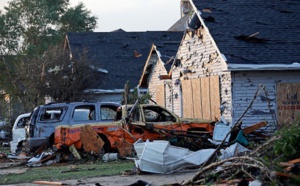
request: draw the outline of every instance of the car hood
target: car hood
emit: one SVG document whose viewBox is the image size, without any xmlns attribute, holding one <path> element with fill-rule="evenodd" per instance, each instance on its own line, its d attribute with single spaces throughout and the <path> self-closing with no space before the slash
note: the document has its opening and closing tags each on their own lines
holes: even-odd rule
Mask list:
<svg viewBox="0 0 300 186">
<path fill-rule="evenodd" d="M 198 124 L 207 123 L 214 123 L 215 121 L 207 119 L 193 118 L 179 118 L 181 124 L 182 123 L 200 123 Z"/>
</svg>

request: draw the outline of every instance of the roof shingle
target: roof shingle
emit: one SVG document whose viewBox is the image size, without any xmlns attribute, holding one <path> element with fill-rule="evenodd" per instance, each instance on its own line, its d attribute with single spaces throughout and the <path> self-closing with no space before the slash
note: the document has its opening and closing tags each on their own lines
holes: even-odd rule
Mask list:
<svg viewBox="0 0 300 186">
<path fill-rule="evenodd" d="M 104 89 L 122 89 L 128 80 L 132 88 L 138 84 L 146 61 L 153 43 L 159 45 L 158 49 L 162 55 L 175 55 L 183 36 L 183 32 L 153 31 L 148 31 L 146 32 L 97 32 L 75 33 L 67 33 L 67 37 L 73 56 L 74 57 L 84 50 L 86 48 L 88 57 L 99 67 L 108 71 L 108 73 L 103 75 L 103 79 L 99 80 L 99 88 Z M 138 54 L 135 58 L 134 51 Z"/>
<path fill-rule="evenodd" d="M 194 0 L 195 7 L 201 11 L 204 21 L 221 52 L 226 56 L 228 63 L 249 64 L 291 64 L 295 62 L 300 62 L 300 54 L 299 50 L 300 44 L 300 1 L 296 0 L 253 0 L 249 1 L 245 0 Z"/>
</svg>

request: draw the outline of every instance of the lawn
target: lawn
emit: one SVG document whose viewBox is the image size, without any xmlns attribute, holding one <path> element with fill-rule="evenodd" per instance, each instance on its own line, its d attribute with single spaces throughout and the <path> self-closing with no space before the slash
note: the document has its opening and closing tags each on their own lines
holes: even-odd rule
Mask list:
<svg viewBox="0 0 300 186">
<path fill-rule="evenodd" d="M 104 162 L 100 159 L 92 161 L 80 160 L 63 163 L 57 163 L 50 165 L 45 165 L 38 167 L 30 168 L 26 172 L 19 174 L 11 174 L 13 173 L 5 174 L 0 174 L 0 185 L 8 184 L 29 183 L 42 180 L 47 181 L 59 181 L 73 179 L 81 179 L 93 177 L 107 176 L 120 175 L 125 171 L 134 169 L 135 165 L 133 160 L 121 160 L 109 162 Z M 5 154 L 10 154 L 10 148 L 6 147 L 0 146 L 0 153 Z M 25 165 L 21 166 L 15 167 L 12 169 L 22 169 L 29 168 Z M 2 159 L 0 163 L 7 162 L 9 160 Z"/>
<path fill-rule="evenodd" d="M 8 174 L 0 175 L 1 179 L 0 180 L 0 185 L 7 184 L 30 183 L 34 181 L 42 181 L 40 180 L 49 181 L 59 181 L 73 179 L 83 179 L 93 177 L 120 175 L 125 171 L 134 169 L 134 162 L 130 160 L 122 160 L 111 162 L 104 162 L 99 160 L 92 162 L 85 163 L 77 162 L 59 163 L 46 166 L 46 165 L 39 167 L 31 168 L 25 172 L 20 174 Z M 26 168 L 24 167 L 18 167 L 21 168 Z"/>
</svg>

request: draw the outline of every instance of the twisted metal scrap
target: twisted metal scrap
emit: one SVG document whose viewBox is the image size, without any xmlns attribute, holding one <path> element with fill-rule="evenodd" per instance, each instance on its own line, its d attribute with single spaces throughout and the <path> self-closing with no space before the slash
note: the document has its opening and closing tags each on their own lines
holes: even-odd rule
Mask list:
<svg viewBox="0 0 300 186">
<path fill-rule="evenodd" d="M 247 167 L 247 168 L 251 167 L 260 169 L 261 173 L 265 175 L 270 178 L 270 176 L 269 176 L 271 172 L 262 162 L 252 157 L 246 156 L 242 156 L 238 157 L 234 157 L 223 160 L 216 162 L 212 163 L 198 171 L 193 178 L 182 183 L 182 185 L 186 185 L 194 183 L 198 179 L 201 177 L 205 177 L 207 175 L 211 173 L 211 170 L 214 170 L 221 165 L 222 169 L 226 169 L 231 168 L 231 170 L 236 170 L 232 168 L 234 167 L 238 167 L 245 171 L 243 167 Z M 230 162 L 230 164 L 224 164 L 228 162 Z M 249 173 L 246 174 L 251 175 L 252 178 L 253 176 Z"/>
<path fill-rule="evenodd" d="M 258 155 L 258 154 L 264 147 L 269 146 L 273 142 L 281 138 L 279 137 L 281 136 L 273 136 L 273 137 L 266 141 L 265 143 L 258 147 L 254 150 L 247 156 L 233 157 L 216 162 L 210 164 L 204 167 L 201 167 L 198 172 L 194 175 L 194 177 L 190 179 L 183 182 L 182 185 L 186 185 L 195 183 L 200 178 L 210 174 L 213 173 L 215 174 L 226 170 L 232 170 L 230 171 L 237 170 L 233 168 L 240 168 L 242 172 L 253 178 L 255 176 L 253 176 L 244 169 L 244 167 L 250 168 L 248 167 L 258 168 L 261 172 L 266 177 L 272 180 L 272 175 L 271 177 L 272 172 L 264 163 L 256 158 L 254 157 Z M 222 170 L 217 171 L 213 172 L 218 166 L 222 166 Z"/>
</svg>

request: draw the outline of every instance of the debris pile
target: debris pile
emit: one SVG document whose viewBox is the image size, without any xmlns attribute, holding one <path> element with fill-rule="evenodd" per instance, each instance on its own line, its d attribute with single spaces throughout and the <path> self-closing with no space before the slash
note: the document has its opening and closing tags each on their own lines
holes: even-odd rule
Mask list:
<svg viewBox="0 0 300 186">
<path fill-rule="evenodd" d="M 167 128 L 162 124 L 155 126 L 151 123 L 147 125 L 139 123 L 133 128 L 133 123 L 128 123 L 128 129 L 123 128 L 121 135 L 117 135 L 118 139 L 114 143 L 109 145 L 114 146 L 114 151 L 108 151 L 107 145 L 110 143 L 108 138 L 105 138 L 97 133 L 94 126 L 88 125 L 81 126 L 80 130 L 75 130 L 69 131 L 69 138 L 66 132 L 61 132 L 61 145 L 68 148 L 62 148 L 57 151 L 48 150 L 46 146 L 42 146 L 34 153 L 32 158 L 27 161 L 27 166 L 33 167 L 58 163 L 63 161 L 78 160 L 91 158 L 96 159 L 101 159 L 105 162 L 112 161 L 116 161 L 120 159 L 130 159 L 134 160 L 137 174 L 147 173 L 170 174 L 174 172 L 187 171 L 192 169 L 197 171 L 193 177 L 185 180 L 181 185 L 207 184 L 241 184 L 252 185 L 271 184 L 276 185 L 286 183 L 291 185 L 295 184 L 299 184 L 300 173 L 299 169 L 300 161 L 300 150 L 298 142 L 300 141 L 300 119 L 289 125 L 281 126 L 277 129 L 276 133 L 270 136 L 257 132 L 258 128 L 262 132 L 268 124 L 264 121 L 242 128 L 242 115 L 233 126 L 227 123 L 222 116 L 219 122 L 212 124 L 207 122 L 201 123 L 192 122 L 176 123 L 171 126 L 174 128 Z M 197 130 L 192 130 L 191 125 L 196 126 L 200 125 L 204 127 L 205 131 Z M 142 138 L 148 135 L 147 140 L 143 139 L 139 139 L 131 135 L 133 132 Z M 252 105 L 254 100 L 259 92 L 257 92 L 249 106 L 244 112 L 245 114 Z M 114 126 L 108 128 L 111 133 L 119 128 Z M 15 158 L 23 159 L 29 156 L 16 156 Z M 163 138 L 161 140 L 149 140 L 151 136 L 155 139 Z M 0 154 L 0 158 L 7 158 L 2 154 Z M 144 108 L 153 109 L 151 105 Z M 102 131 L 104 128 L 96 128 Z M 72 136 L 77 137 L 70 140 Z M 183 130 L 182 131 L 182 127 L 187 127 Z M 14 157 L 8 156 L 9 159 Z M 115 136 L 111 135 L 110 138 Z"/>
<path fill-rule="evenodd" d="M 299 149 L 298 143 L 300 130 L 298 124 L 281 128 L 277 133 L 265 140 L 259 143 L 249 140 L 248 135 L 257 129 L 264 127 L 267 123 L 261 122 L 253 125 L 244 129 L 240 129 L 238 123 L 234 127 L 230 127 L 221 120 L 215 126 L 212 139 L 209 140 L 214 148 L 206 148 L 193 151 L 187 148 L 171 145 L 170 141 L 164 140 L 145 141 L 139 140 L 132 145 L 125 141 L 121 141 L 116 145 L 119 151 L 118 153 L 107 153 L 100 155 L 101 149 L 105 144 L 101 139 L 94 135 L 92 129 L 87 126 L 81 132 L 82 138 L 87 138 L 88 140 L 81 142 L 87 146 L 80 151 L 73 146 L 69 147 L 69 151 L 59 152 L 54 152 L 43 147 L 37 150 L 35 155 L 30 158 L 28 154 L 21 153 L 18 157 L 1 153 L 0 159 L 18 159 L 27 160 L 27 167 L 38 167 L 60 162 L 92 157 L 98 158 L 101 157 L 104 162 L 115 161 L 122 159 L 133 159 L 137 170 L 135 174 L 151 173 L 166 174 L 170 174 L 174 172 L 197 170 L 194 176 L 185 180 L 181 185 L 202 184 L 236 184 L 245 183 L 250 185 L 261 184 L 295 183 L 300 177 L 299 164 L 300 166 Z M 101 140 L 96 142 L 92 138 Z M 89 154 L 92 156 L 85 156 Z"/>
</svg>

